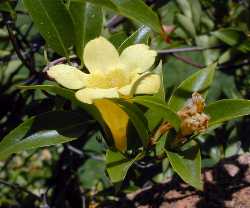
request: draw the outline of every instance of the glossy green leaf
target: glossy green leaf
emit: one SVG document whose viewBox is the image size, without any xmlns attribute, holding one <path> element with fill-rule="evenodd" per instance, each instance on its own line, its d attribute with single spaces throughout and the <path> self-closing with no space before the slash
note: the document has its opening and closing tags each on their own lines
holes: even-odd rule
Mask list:
<svg viewBox="0 0 250 208">
<path fill-rule="evenodd" d="M 118 11 L 118 8 L 115 3 L 111 0 L 100 0 L 102 1 L 98 0 L 71 0 L 71 2 L 89 2 L 93 4 L 95 4 L 99 6 L 105 7 L 115 11 Z"/>
<path fill-rule="evenodd" d="M 176 18 L 178 23 L 179 23 L 181 27 L 185 30 L 190 37 L 194 38 L 196 35 L 196 30 L 193 22 L 192 19 L 185 16 L 181 14 L 177 14 Z"/>
<path fill-rule="evenodd" d="M 76 38 L 74 43 L 78 57 L 82 60 L 83 58 L 83 54 L 84 48 L 86 44 L 88 41 L 97 37 L 101 34 L 103 20 L 103 16 L 101 7 L 95 5 L 87 2 L 86 3 L 76 2 L 71 2 L 69 7 L 73 22 L 74 25 Z"/>
<path fill-rule="evenodd" d="M 147 108 L 151 109 L 154 113 L 158 115 L 158 117 L 167 121 L 170 123 L 178 130 L 180 125 L 180 119 L 179 117 L 173 110 L 168 107 L 167 103 L 162 102 L 161 100 L 156 98 L 152 96 L 138 96 L 134 98 L 133 97 L 133 102 L 135 102 L 147 107 Z"/>
<path fill-rule="evenodd" d="M 32 117 L 26 120 L 21 124 L 4 137 L 0 143 L 0 159 L 5 159 L 8 155 L 22 151 L 40 147 L 53 145 L 71 141 L 78 138 L 80 136 L 85 132 L 86 120 L 77 112 L 72 112 L 56 111 L 42 114 L 35 117 Z"/>
<path fill-rule="evenodd" d="M 205 107 L 205 113 L 209 115 L 210 117 L 209 126 L 213 126 L 213 125 L 237 118 L 242 116 L 249 115 L 250 113 L 250 100 L 236 99 L 227 99 L 223 100 L 220 100 L 209 105 Z"/>
<path fill-rule="evenodd" d="M 190 76 L 180 84 L 174 92 L 169 101 L 169 107 L 175 111 L 176 111 L 180 110 L 186 102 L 191 96 L 193 92 L 198 92 L 202 94 L 206 93 L 213 80 L 217 64 L 212 64 L 207 67 L 207 68 L 199 70 L 199 71 Z"/>
<path fill-rule="evenodd" d="M 179 152 L 175 152 L 168 150 L 166 150 L 167 155 L 170 162 L 174 170 L 184 181 L 197 189 L 202 190 L 203 188 L 203 184 L 201 178 L 201 156 L 200 151 L 198 145 L 196 145 L 186 150 Z"/>
<path fill-rule="evenodd" d="M 107 150 L 106 155 L 107 171 L 110 178 L 113 183 L 119 182 L 124 180 L 125 176 L 126 176 L 127 172 L 134 162 L 142 158 L 143 156 L 143 154 L 139 154 L 134 158 L 130 160 L 125 157 L 122 153 L 113 151 L 111 150 Z"/>
<path fill-rule="evenodd" d="M 161 25 L 158 17 L 156 13 L 152 11 L 152 9 L 145 4 L 142 0 L 106 0 L 102 1 L 98 0 L 82 0 L 84 1 L 88 1 L 92 3 L 104 6 L 117 12 L 121 15 L 124 16 L 148 26 L 158 33 L 162 33 Z"/>
<path fill-rule="evenodd" d="M 74 29 L 72 20 L 69 13 L 64 4 L 62 0 L 23 0 L 25 6 L 32 18 L 36 26 L 50 47 L 54 49 L 58 53 L 63 56 L 68 56 L 69 52 L 68 48 L 73 45 L 74 35 Z"/>
<path fill-rule="evenodd" d="M 124 111 L 128 114 L 129 118 L 137 131 L 140 137 L 142 143 L 145 148 L 148 145 L 149 139 L 150 138 L 148 126 L 147 121 L 142 111 L 135 105 L 128 102 L 124 101 L 120 99 L 113 99 L 113 101 L 119 104 Z"/>
<path fill-rule="evenodd" d="M 245 37 L 244 33 L 235 29 L 228 28 L 224 28 L 214 32 L 212 32 L 212 36 L 213 35 L 219 39 L 223 42 L 231 46 L 235 46 L 236 45 Z"/>
<path fill-rule="evenodd" d="M 146 44 L 148 43 L 148 41 L 151 30 L 149 27 L 143 26 L 141 27 L 125 40 L 120 46 L 118 50 L 120 52 L 121 52 L 126 48 L 130 46 L 130 45 L 143 43 Z"/>
</svg>

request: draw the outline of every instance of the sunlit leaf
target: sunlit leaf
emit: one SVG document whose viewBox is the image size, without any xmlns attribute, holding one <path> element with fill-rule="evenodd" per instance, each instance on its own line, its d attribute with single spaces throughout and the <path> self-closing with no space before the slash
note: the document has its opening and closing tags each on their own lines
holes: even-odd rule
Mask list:
<svg viewBox="0 0 250 208">
<path fill-rule="evenodd" d="M 130 160 L 125 157 L 122 153 L 113 151 L 112 150 L 108 150 L 106 153 L 106 157 L 107 169 L 108 174 L 110 178 L 113 183 L 119 182 L 125 179 L 127 172 L 134 162 L 142 158 L 143 156 L 143 154 L 139 154 L 134 158 Z"/>
<path fill-rule="evenodd" d="M 167 155 L 170 162 L 174 170 L 185 182 L 198 189 L 201 190 L 203 189 L 203 186 L 201 178 L 201 156 L 200 151 L 198 145 L 197 145 L 192 146 L 192 147 L 180 152 L 175 152 L 168 150 L 166 150 Z"/>
<path fill-rule="evenodd" d="M 78 57 L 82 60 L 83 58 L 83 51 L 85 46 L 88 41 L 97 37 L 101 34 L 103 18 L 102 10 L 100 7 L 87 2 L 86 3 L 82 2 L 71 2 L 69 7 L 73 22 L 74 25 L 76 38 L 75 37 L 74 43 Z"/>
<path fill-rule="evenodd" d="M 5 159 L 8 155 L 22 151 L 36 148 L 58 144 L 71 141 L 76 139 L 84 133 L 87 121 L 77 112 L 73 112 L 55 111 L 56 112 L 51 112 L 32 117 L 26 120 L 21 124 L 4 137 L 0 143 L 0 159 Z"/>
<path fill-rule="evenodd" d="M 178 111 L 185 103 L 191 96 L 193 92 L 198 92 L 202 94 L 205 94 L 212 82 L 214 77 L 215 69 L 217 64 L 212 64 L 207 67 L 208 68 L 202 69 L 200 70 L 189 77 L 180 84 L 174 92 L 169 101 L 169 105 L 172 110 Z"/>
<path fill-rule="evenodd" d="M 249 100 L 237 99 L 226 99 L 224 100 L 220 100 L 213 103 L 205 107 L 205 113 L 209 115 L 210 117 L 209 125 L 211 126 L 213 125 L 237 118 L 242 116 L 249 115 L 250 113 L 250 102 Z"/>
</svg>

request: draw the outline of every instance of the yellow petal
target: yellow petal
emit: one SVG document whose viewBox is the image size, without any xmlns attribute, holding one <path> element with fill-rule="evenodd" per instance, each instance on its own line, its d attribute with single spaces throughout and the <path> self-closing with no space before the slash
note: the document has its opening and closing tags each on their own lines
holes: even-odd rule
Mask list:
<svg viewBox="0 0 250 208">
<path fill-rule="evenodd" d="M 137 45 L 133 45 L 125 49 L 120 56 L 121 61 L 125 68 L 125 69 L 129 70 L 133 70 L 137 69 L 137 73 L 141 73 L 147 70 L 152 66 L 155 61 L 155 58 L 157 54 L 156 51 L 152 50 L 150 50 L 148 46 L 144 44 L 135 44 Z"/>
<path fill-rule="evenodd" d="M 138 76 L 136 77 L 131 84 L 125 86 L 119 89 L 118 90 L 120 94 L 127 96 L 131 94 L 131 91 L 134 86 L 135 88 L 134 94 L 153 94 L 157 93 L 160 88 L 161 82 L 160 76 L 156 74 L 152 74 L 147 76 L 144 77 L 146 78 L 141 78 L 145 75 L 144 74 L 140 76 Z"/>
<path fill-rule="evenodd" d="M 51 67 L 47 72 L 48 76 L 54 79 L 60 84 L 65 87 L 71 89 L 79 89 L 84 87 L 85 85 L 86 78 L 88 77 L 88 74 L 86 74 L 74 67 L 68 65 L 62 64 Z"/>
<path fill-rule="evenodd" d="M 124 86 L 118 89 L 118 92 L 123 95 L 125 96 L 129 96 L 131 93 L 132 88 L 135 82 L 142 76 L 144 75 L 135 74 L 130 84 Z"/>
<path fill-rule="evenodd" d="M 115 69 L 120 65 L 120 62 L 119 55 L 115 47 L 108 41 L 104 38 L 100 37 L 95 39 L 88 42 L 84 50 L 84 54 L 83 58 L 85 66 L 87 67 L 90 73 L 93 73 L 99 71 L 103 72 L 106 71 L 110 70 Z"/>
<path fill-rule="evenodd" d="M 94 100 L 105 98 L 118 98 L 119 96 L 118 92 L 116 88 L 110 88 L 106 89 L 96 88 L 85 88 L 76 92 L 75 95 L 77 99 L 84 103 L 91 104 L 92 104 Z"/>
<path fill-rule="evenodd" d="M 126 136 L 128 121 L 128 116 L 118 105 L 111 101 L 109 100 L 103 99 L 101 100 L 97 100 L 94 102 L 96 106 L 100 112 L 103 118 L 110 130 L 112 134 L 116 148 L 121 151 L 125 150 L 127 147 L 127 136 Z"/>
<path fill-rule="evenodd" d="M 158 92 L 160 88 L 161 84 L 161 80 L 159 75 L 155 74 L 154 74 L 147 76 L 139 82 L 139 83 L 136 88 L 135 93 L 136 94 L 154 94 Z"/>
</svg>

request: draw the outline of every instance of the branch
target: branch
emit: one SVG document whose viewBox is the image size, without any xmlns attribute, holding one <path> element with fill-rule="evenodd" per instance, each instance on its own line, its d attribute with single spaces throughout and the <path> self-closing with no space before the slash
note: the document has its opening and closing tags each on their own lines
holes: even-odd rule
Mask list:
<svg viewBox="0 0 250 208">
<path fill-rule="evenodd" d="M 49 63 L 43 70 L 43 72 L 47 72 L 45 71 L 49 70 L 49 68 L 53 66 L 58 64 L 63 63 L 68 60 L 67 59 L 66 57 L 62 57 L 60 58 L 55 60 Z M 68 58 L 70 59 L 75 59 L 78 57 L 75 55 L 73 55 Z"/>
<path fill-rule="evenodd" d="M 172 54 L 176 59 L 180 60 L 185 63 L 193 66 L 197 68 L 203 68 L 206 67 L 202 64 L 196 63 L 192 61 L 193 60 L 188 57 L 175 54 L 177 53 L 172 53 Z"/>
<path fill-rule="evenodd" d="M 207 48 L 201 47 L 191 47 L 177 48 L 162 50 L 157 50 L 157 53 L 161 55 L 174 53 L 183 52 L 191 52 L 198 51 L 196 52 L 201 51 L 214 49 L 218 49 L 222 47 L 220 46 L 216 46 L 214 47 Z"/>
<path fill-rule="evenodd" d="M 37 73 L 36 71 L 30 64 L 24 56 L 22 51 L 18 43 L 18 41 L 12 30 L 12 25 L 13 23 L 11 19 L 5 14 L 4 16 L 5 22 L 9 35 L 10 40 L 17 55 L 17 56 L 22 62 L 30 71 L 30 72 L 34 74 Z"/>
</svg>

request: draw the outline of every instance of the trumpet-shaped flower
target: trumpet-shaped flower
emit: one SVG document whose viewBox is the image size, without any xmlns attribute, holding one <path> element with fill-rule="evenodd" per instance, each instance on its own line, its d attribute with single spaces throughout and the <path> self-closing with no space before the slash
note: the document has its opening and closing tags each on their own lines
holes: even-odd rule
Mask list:
<svg viewBox="0 0 250 208">
<path fill-rule="evenodd" d="M 82 102 L 89 104 L 92 104 L 95 100 L 105 98 L 117 98 L 131 95 L 132 91 L 136 94 L 154 94 L 160 89 L 160 77 L 156 74 L 150 74 L 147 76 L 143 76 L 155 61 L 156 52 L 154 50 L 150 50 L 148 46 L 143 44 L 138 44 L 130 46 L 123 51 L 120 55 L 113 45 L 103 37 L 100 37 L 88 42 L 84 50 L 84 55 L 83 57 L 84 63 L 90 74 L 85 73 L 74 67 L 64 64 L 57 65 L 50 68 L 47 73 L 51 78 L 55 79 L 58 83 L 67 88 L 76 90 L 76 98 Z M 134 86 L 136 82 L 136 86 L 134 90 Z"/>
<path fill-rule="evenodd" d="M 47 72 L 49 76 L 54 79 L 63 86 L 70 89 L 77 90 L 75 94 L 77 99 L 85 103 L 90 104 L 94 103 L 98 109 L 111 132 L 117 149 L 122 150 L 126 149 L 127 141 L 126 131 L 128 123 L 128 115 L 116 104 L 105 98 L 113 98 L 126 97 L 132 94 L 154 94 L 159 90 L 161 82 L 159 75 L 147 73 L 147 70 L 152 66 L 155 61 L 156 52 L 149 49 L 148 45 L 140 44 L 132 45 L 125 49 L 120 55 L 113 45 L 103 37 L 99 37 L 99 38 L 89 41 L 84 50 L 84 55 L 83 57 L 84 63 L 89 72 L 90 73 L 85 73 L 74 67 L 68 65 L 62 64 L 51 67 Z"/>
</svg>

